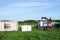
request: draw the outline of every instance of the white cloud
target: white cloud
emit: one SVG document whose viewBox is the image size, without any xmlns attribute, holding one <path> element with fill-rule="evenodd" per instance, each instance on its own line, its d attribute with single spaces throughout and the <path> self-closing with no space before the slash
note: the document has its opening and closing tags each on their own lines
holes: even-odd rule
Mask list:
<svg viewBox="0 0 60 40">
<path fill-rule="evenodd" d="M 52 3 L 48 3 L 40 2 L 24 2 L 20 3 L 12 3 L 7 6 L 10 7 L 23 7 L 21 8 L 26 7 L 51 7 L 56 6 Z"/>
<path fill-rule="evenodd" d="M 55 5 L 60 5 L 60 3 L 56 1 L 60 1 L 58 0 L 54 0 L 57 2 L 31 2 L 33 1 L 27 2 L 20 2 L 12 3 L 8 3 L 4 6 L 1 8 L 0 6 L 0 9 L 7 8 L 7 9 L 10 8 L 25 8 L 30 7 L 34 7 L 47 8 L 51 8 L 57 6 Z M 43 0 L 43 1 L 44 1 L 45 0 Z"/>
<path fill-rule="evenodd" d="M 34 7 L 32 8 L 37 7 L 35 8 L 39 7 L 39 9 L 50 8 L 52 8 L 56 6 L 57 5 L 59 5 L 59 3 L 55 3 L 43 2 L 18 2 L 16 3 L 12 3 L 5 5 L 7 6 L 0 7 L 0 11 L 5 11 L 17 9 L 15 10 L 19 9 L 18 8 L 22 10 L 25 10 L 22 8 L 28 8 L 31 9 L 29 8 L 33 9 L 30 7 Z"/>
</svg>

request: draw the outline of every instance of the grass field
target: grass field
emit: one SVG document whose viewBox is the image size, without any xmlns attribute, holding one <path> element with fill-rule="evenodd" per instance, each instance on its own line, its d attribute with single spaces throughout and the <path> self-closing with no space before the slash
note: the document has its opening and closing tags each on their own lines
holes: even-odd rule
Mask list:
<svg viewBox="0 0 60 40">
<path fill-rule="evenodd" d="M 53 28 L 50 30 L 49 31 L 45 30 L 41 30 L 34 28 L 33 29 L 31 32 L 22 32 L 21 30 L 15 31 L 14 31 L 6 32 L 8 31 L 4 32 L 0 32 L 0 40 L 60 40 L 60 29 Z"/>
</svg>

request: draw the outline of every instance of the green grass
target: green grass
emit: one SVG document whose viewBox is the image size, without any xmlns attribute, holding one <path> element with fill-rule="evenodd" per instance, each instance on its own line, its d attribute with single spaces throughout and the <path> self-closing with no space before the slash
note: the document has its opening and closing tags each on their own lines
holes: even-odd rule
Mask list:
<svg viewBox="0 0 60 40">
<path fill-rule="evenodd" d="M 16 31 L 12 31 L 8 32 L 10 31 L 6 32 L 8 31 L 4 32 L 0 32 L 0 40 L 60 40 L 60 29 L 53 28 L 50 30 L 49 31 L 45 30 L 41 30 L 34 28 L 33 29 L 31 32 L 23 32 L 20 30 Z"/>
</svg>

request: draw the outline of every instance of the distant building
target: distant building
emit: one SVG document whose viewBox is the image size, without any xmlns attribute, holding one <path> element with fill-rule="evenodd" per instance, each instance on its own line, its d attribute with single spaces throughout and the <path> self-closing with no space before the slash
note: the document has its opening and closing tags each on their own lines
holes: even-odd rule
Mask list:
<svg viewBox="0 0 60 40">
<path fill-rule="evenodd" d="M 0 31 L 17 31 L 18 29 L 18 22 L 16 21 L 5 20 L 1 20 L 3 21 L 0 21 Z"/>
</svg>

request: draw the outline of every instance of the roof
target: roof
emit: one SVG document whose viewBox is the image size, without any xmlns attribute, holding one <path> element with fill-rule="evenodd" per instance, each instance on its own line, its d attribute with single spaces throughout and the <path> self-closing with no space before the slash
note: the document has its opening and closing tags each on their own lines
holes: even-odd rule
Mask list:
<svg viewBox="0 0 60 40">
<path fill-rule="evenodd" d="M 0 20 L 0 22 L 16 22 L 18 21 L 12 20 Z"/>
</svg>

